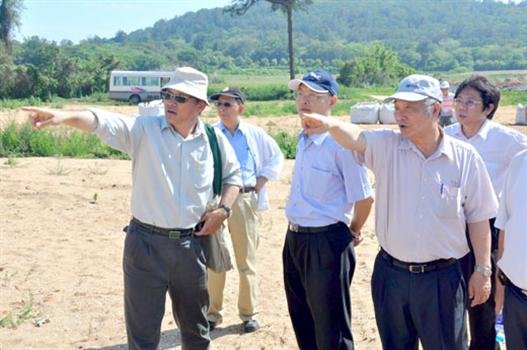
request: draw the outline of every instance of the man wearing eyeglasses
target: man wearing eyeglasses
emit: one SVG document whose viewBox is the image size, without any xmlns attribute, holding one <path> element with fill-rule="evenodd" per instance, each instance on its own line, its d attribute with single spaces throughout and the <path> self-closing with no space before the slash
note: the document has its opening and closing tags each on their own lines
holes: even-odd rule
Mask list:
<svg viewBox="0 0 527 350">
<path fill-rule="evenodd" d="M 355 162 L 350 151 L 338 145 L 327 132 L 317 136 L 303 126 L 303 130 L 299 136 L 289 198 L 285 210 L 289 222 L 283 250 L 284 283 L 289 312 L 299 349 L 354 349 L 351 327 L 351 307 L 350 288 L 355 268 L 354 242 L 359 243 L 362 228 L 369 214 L 372 204 L 372 191 L 366 169 Z M 300 116 L 309 113 L 315 113 L 328 117 L 336 103 L 339 87 L 331 73 L 318 69 L 304 75 L 302 79 L 294 79 L 289 82 L 289 88 L 295 92 L 297 110 Z"/>
<path fill-rule="evenodd" d="M 464 320 L 466 295 L 472 299 L 471 306 L 486 302 L 490 293 L 490 230 L 487 219 L 496 216 L 497 200 L 483 161 L 472 146 L 446 135 L 438 124 L 442 98 L 439 81 L 429 76 L 414 74 L 402 79 L 396 92 L 384 101 L 394 103 L 395 118 L 400 130 L 364 130 L 358 126 L 312 113 L 303 115 L 303 124 L 313 133 L 329 132 L 341 145 L 354 151 L 354 156 L 373 171 L 376 179 L 376 234 L 381 248 L 376 258 L 371 283 L 376 322 L 384 349 L 415 349 L 420 341 L 424 349 L 466 349 L 468 345 L 466 327 Z M 469 237 L 476 257 L 476 268 L 465 285 L 458 260 L 468 253 L 469 248 L 465 234 L 465 223 L 468 223 Z"/>
<path fill-rule="evenodd" d="M 213 199 L 213 159 L 204 125 L 199 119 L 199 115 L 207 105 L 208 76 L 188 66 L 176 69 L 173 79 L 161 90 L 166 115 L 133 118 L 99 109 L 91 109 L 83 111 L 67 111 L 46 109 L 26 108 L 33 126 L 38 129 L 49 126 L 63 124 L 88 132 L 93 132 L 112 147 L 128 154 L 132 159 L 132 172 L 133 184 L 131 202 L 132 218 L 127 230 L 123 257 L 125 317 L 129 349 L 154 350 L 158 346 L 167 290 L 171 298 L 173 314 L 180 331 L 182 346 L 186 349 L 209 349 L 210 341 L 209 328 L 206 316 L 209 303 L 207 287 L 207 272 L 202 250 L 197 237 L 215 233 L 229 215 L 230 209 L 236 198 L 241 184 L 239 165 L 232 147 L 221 132 L 216 133 L 222 159 L 223 191 L 218 209 L 207 211 L 207 206 Z M 201 222 L 203 227 L 195 233 L 194 227 Z"/>
<path fill-rule="evenodd" d="M 243 333 L 249 333 L 258 330 L 260 326 L 255 317 L 258 312 L 257 302 L 256 252 L 259 242 L 258 223 L 260 210 L 269 209 L 269 204 L 266 183 L 270 180 L 277 180 L 283 164 L 283 156 L 276 142 L 261 128 L 242 121 L 241 116 L 243 114 L 246 97 L 237 87 L 228 87 L 220 92 L 212 95 L 209 99 L 215 102 L 221 121 L 215 125 L 225 136 L 233 147 L 241 167 L 242 186 L 239 194 L 232 208 L 232 215 L 228 220 L 228 226 L 233 246 L 239 277 L 238 312 L 243 322 Z M 211 330 L 221 323 L 223 319 L 223 294 L 227 272 L 216 272 L 209 269 L 208 282 L 210 298 L 210 307 L 208 313 L 208 319 Z"/>
<path fill-rule="evenodd" d="M 444 128 L 446 133 L 475 147 L 485 163 L 486 168 L 490 176 L 495 194 L 500 197 L 504 185 L 507 169 L 511 161 L 517 153 L 527 148 L 527 137 L 519 132 L 492 121 L 500 100 L 500 93 L 497 87 L 486 78 L 482 76 L 475 75 L 462 82 L 456 90 L 454 98 L 454 105 L 458 123 Z M 491 294 L 487 302 L 473 307 L 468 306 L 471 341 L 470 349 L 494 350 L 496 334 L 494 325 L 496 320 L 494 296 L 495 290 L 495 265 L 496 251 L 498 247 L 498 230 L 494 225 L 495 218 L 489 219 L 492 236 L 491 249 L 492 259 Z M 460 261 L 464 275 L 467 279 L 474 269 L 475 263 L 474 252 L 472 251 Z"/>
</svg>

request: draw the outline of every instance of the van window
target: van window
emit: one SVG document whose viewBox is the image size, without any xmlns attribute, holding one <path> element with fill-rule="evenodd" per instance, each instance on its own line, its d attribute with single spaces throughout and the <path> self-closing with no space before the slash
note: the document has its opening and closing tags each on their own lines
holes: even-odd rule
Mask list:
<svg viewBox="0 0 527 350">
<path fill-rule="evenodd" d="M 140 77 L 123 77 L 123 85 L 130 86 L 135 86 L 140 85 Z"/>
<path fill-rule="evenodd" d="M 121 77 L 117 76 L 114 76 L 113 79 L 113 84 L 114 86 L 118 86 L 122 85 L 122 81 Z"/>
<path fill-rule="evenodd" d="M 167 84 L 168 84 L 169 80 L 170 82 L 170 77 L 161 77 L 161 83 L 160 85 L 161 87 Z"/>
<path fill-rule="evenodd" d="M 142 77 L 141 80 L 141 85 L 144 86 L 152 86 L 159 87 L 160 85 L 159 81 L 159 77 Z"/>
</svg>

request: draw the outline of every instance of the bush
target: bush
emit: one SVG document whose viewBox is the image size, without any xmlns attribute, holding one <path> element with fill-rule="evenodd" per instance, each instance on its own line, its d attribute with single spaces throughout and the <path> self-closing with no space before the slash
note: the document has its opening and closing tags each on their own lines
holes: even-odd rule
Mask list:
<svg viewBox="0 0 527 350">
<path fill-rule="evenodd" d="M 38 156 L 42 157 L 51 156 L 66 156 L 84 158 L 94 157 L 99 158 L 113 158 L 128 159 L 127 155 L 119 151 L 113 149 L 99 140 L 96 135 L 75 131 L 60 129 L 52 131 L 48 130 L 36 131 L 28 123 L 18 124 L 11 122 L 2 130 L 0 130 L 0 157 L 25 156 Z"/>
<path fill-rule="evenodd" d="M 296 152 L 297 138 L 296 136 L 291 135 L 285 131 L 281 131 L 273 136 L 273 137 L 279 146 L 286 159 L 295 159 Z"/>
</svg>

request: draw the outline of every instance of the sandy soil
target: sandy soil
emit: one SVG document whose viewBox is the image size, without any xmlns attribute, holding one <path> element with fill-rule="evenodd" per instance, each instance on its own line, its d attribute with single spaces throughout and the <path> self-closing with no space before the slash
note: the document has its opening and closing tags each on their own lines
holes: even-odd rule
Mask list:
<svg viewBox="0 0 527 350">
<path fill-rule="evenodd" d="M 0 158 L 0 299 L 0 318 L 11 313 L 14 320 L 20 319 L 21 323 L 15 327 L 0 327 L 0 349 L 102 349 L 106 350 L 125 349 L 126 339 L 123 314 L 121 261 L 124 235 L 122 229 L 130 218 L 129 206 L 131 177 L 130 162 L 123 160 L 91 160 L 40 158 L 20 158 L 10 161 Z M 281 180 L 270 184 L 272 209 L 264 213 L 262 218 L 260 246 L 258 252 L 259 263 L 260 315 L 261 331 L 247 335 L 242 334 L 236 307 L 238 273 L 229 272 L 225 296 L 225 319 L 220 328 L 212 333 L 213 343 L 216 349 L 296 349 L 296 343 L 288 315 L 283 287 L 281 267 L 281 253 L 286 225 L 283 209 L 289 190 L 293 161 L 287 161 Z M 378 249 L 374 234 L 372 214 L 365 227 L 365 240 L 357 249 L 357 266 L 352 286 L 353 318 L 353 331 L 357 349 L 381 349 L 376 329 L 369 285 L 374 257 Z M 168 300 L 162 327 L 161 349 L 180 349 L 180 336 L 171 314 Z M 249 122 L 261 125 L 271 132 L 285 129 L 292 132 L 299 127 L 297 117 L 290 116 L 277 118 L 248 118 Z M 499 110 L 496 120 L 508 125 L 514 121 L 514 107 L 506 107 Z M 22 113 L 4 110 L 0 115 L 0 123 L 24 119 Z M 122 112 L 135 113 L 135 108 L 121 108 Z M 527 135 L 527 126 L 518 128 Z"/>
</svg>

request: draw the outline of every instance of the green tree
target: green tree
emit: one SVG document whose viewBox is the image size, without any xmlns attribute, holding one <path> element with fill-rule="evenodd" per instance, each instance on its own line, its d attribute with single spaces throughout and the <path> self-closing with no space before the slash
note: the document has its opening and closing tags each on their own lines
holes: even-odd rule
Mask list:
<svg viewBox="0 0 527 350">
<path fill-rule="evenodd" d="M 288 45 L 290 79 L 295 79 L 295 74 L 294 50 L 293 43 L 293 21 L 292 16 L 294 10 L 302 10 L 312 3 L 312 0 L 262 0 L 271 4 L 273 11 L 279 10 L 284 13 L 287 17 Z M 255 4 L 261 0 L 232 0 L 231 6 L 228 6 L 224 11 L 238 16 L 243 15 Z"/>
<path fill-rule="evenodd" d="M 401 63 L 397 54 L 382 44 L 376 43 L 368 48 L 363 56 L 346 62 L 340 70 L 340 74 L 337 80 L 344 85 L 357 87 L 366 86 L 385 86 L 393 83 L 414 72 L 412 68 Z"/>
<path fill-rule="evenodd" d="M 23 8 L 23 4 L 22 0 L 0 0 L 0 42 L 1 40 L 9 52 L 11 49 L 11 37 L 13 32 L 20 24 L 20 14 Z"/>
</svg>

